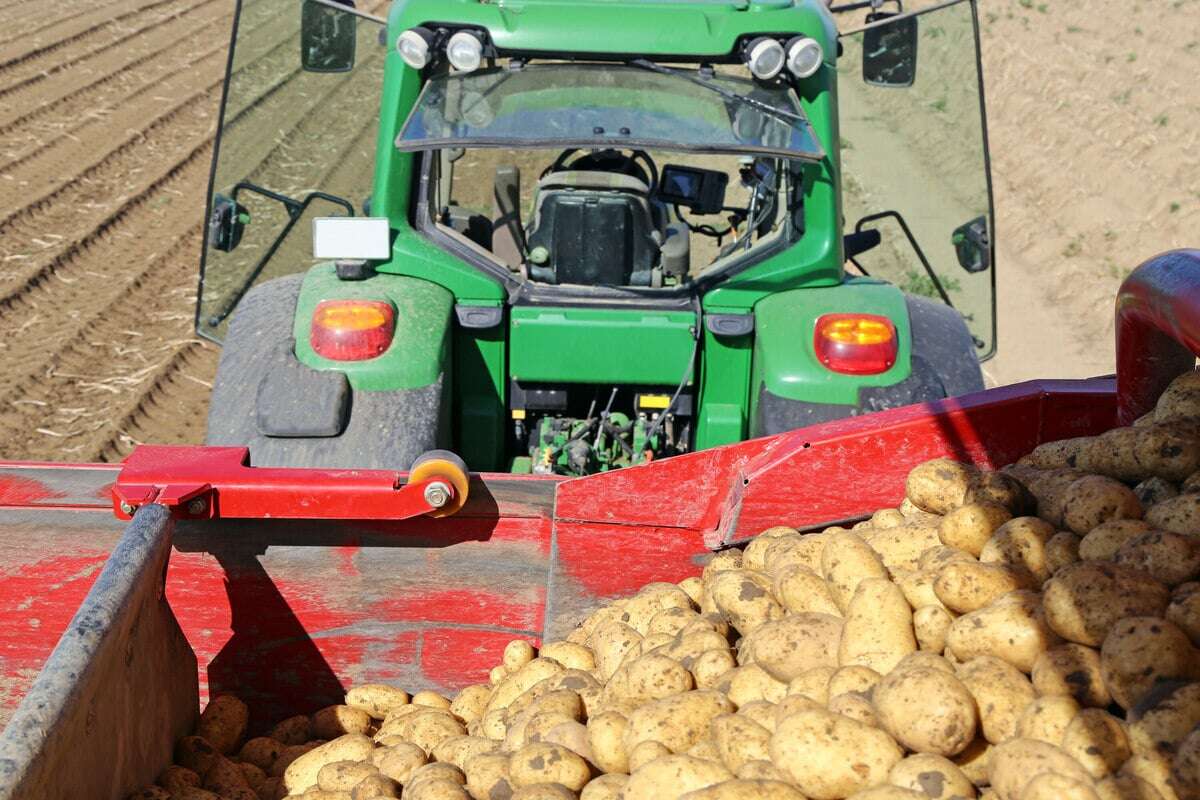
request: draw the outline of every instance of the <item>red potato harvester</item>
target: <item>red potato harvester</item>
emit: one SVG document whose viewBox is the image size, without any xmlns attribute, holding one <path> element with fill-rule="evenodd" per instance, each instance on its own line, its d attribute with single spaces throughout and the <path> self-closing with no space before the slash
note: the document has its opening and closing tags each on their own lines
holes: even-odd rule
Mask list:
<svg viewBox="0 0 1200 800">
<path fill-rule="evenodd" d="M 1172 378 L 1193 367 L 1200 348 L 1200 251 L 1175 251 L 1150 260 L 1126 279 L 1116 300 L 1118 376 L 1084 380 L 1041 380 L 831 423 L 583 478 L 470 474 L 452 453 L 431 453 L 410 472 L 254 468 L 243 448 L 139 446 L 123 464 L 0 463 L 0 724 L 0 798 L 120 797 L 150 780 L 170 757 L 171 742 L 193 729 L 201 700 L 216 691 L 234 692 L 250 704 L 252 730 L 281 717 L 339 702 L 350 683 L 376 682 L 444 690 L 483 680 L 511 638 L 561 638 L 588 608 L 657 580 L 678 581 L 696 572 L 709 551 L 743 542 L 767 527 L 783 524 L 804 530 L 855 520 L 903 498 L 906 473 L 916 464 L 943 455 L 992 469 L 1014 462 L 1042 442 L 1099 433 L 1146 413 Z"/>
</svg>

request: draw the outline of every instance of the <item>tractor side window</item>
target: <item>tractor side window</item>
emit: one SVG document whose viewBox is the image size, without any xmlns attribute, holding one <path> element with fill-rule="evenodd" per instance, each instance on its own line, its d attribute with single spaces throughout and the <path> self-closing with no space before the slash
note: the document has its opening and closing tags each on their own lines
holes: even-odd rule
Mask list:
<svg viewBox="0 0 1200 800">
<path fill-rule="evenodd" d="M 962 1 L 923 13 L 881 19 L 842 37 L 844 48 L 838 69 L 844 212 L 851 272 L 860 271 L 890 281 L 907 292 L 947 302 L 963 313 L 981 359 L 989 357 L 995 350 L 994 230 L 979 65 L 976 10 L 973 0 Z M 878 230 L 881 243 L 856 254 L 854 232 Z"/>
<path fill-rule="evenodd" d="M 387 49 L 381 37 L 384 26 L 370 15 L 386 14 L 387 0 L 359 0 L 355 3 L 326 0 L 261 0 L 240 5 L 217 143 L 218 155 L 212 179 L 197 324 L 199 334 L 220 340 L 239 300 L 257 283 L 312 267 L 312 219 L 316 217 L 361 215 L 372 188 L 383 67 Z"/>
</svg>

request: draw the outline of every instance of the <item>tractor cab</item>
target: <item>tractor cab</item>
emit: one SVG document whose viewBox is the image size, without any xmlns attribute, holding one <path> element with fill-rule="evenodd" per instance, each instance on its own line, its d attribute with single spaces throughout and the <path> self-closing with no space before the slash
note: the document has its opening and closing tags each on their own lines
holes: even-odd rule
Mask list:
<svg viewBox="0 0 1200 800">
<path fill-rule="evenodd" d="M 660 288 L 679 287 L 746 261 L 748 252 L 774 239 L 795 237 L 794 213 L 802 202 L 803 165 L 820 163 L 825 153 L 795 97 L 784 85 L 760 89 L 751 76 L 662 67 L 641 59 L 627 64 L 584 63 L 510 64 L 471 73 L 445 73 L 429 79 L 395 141 L 397 151 L 431 153 L 425 225 L 434 238 L 470 248 L 489 267 L 505 267 L 519 284 Z"/>
<path fill-rule="evenodd" d="M 198 333 L 224 345 L 209 415 L 208 443 L 249 446 L 254 464 L 403 468 L 425 450 L 452 447 L 473 468 L 580 475 L 623 467 L 832 419 L 976 391 L 984 386 L 979 362 L 994 353 L 994 240 L 975 1 L 955 0 L 910 13 L 893 0 L 830 5 L 824 0 L 526 0 L 518 4 L 447 0 L 260 0 L 239 5 L 213 166 L 196 320 Z"/>
</svg>

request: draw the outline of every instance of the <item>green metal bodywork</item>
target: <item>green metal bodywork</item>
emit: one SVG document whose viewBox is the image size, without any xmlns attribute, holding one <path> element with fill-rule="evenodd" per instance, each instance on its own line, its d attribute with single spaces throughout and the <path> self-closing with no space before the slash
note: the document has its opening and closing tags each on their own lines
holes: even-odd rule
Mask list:
<svg viewBox="0 0 1200 800">
<path fill-rule="evenodd" d="M 453 297 L 449 291 L 434 283 L 417 279 L 379 276 L 360 282 L 345 282 L 338 279 L 331 264 L 315 267 L 305 275 L 298 300 L 294 325 L 296 355 L 301 362 L 315 369 L 344 371 L 353 389 L 363 391 L 384 391 L 420 388 L 434 383 L 444 371 L 450 354 Z M 346 369 L 348 363 L 325 359 L 313 351 L 309 338 L 313 313 L 319 301 L 364 298 L 389 302 L 395 311 L 395 335 L 389 347 L 379 357 L 353 363 L 353 369 Z"/>
<path fill-rule="evenodd" d="M 295 324 L 298 359 L 313 368 L 344 370 L 355 390 L 383 390 L 427 385 L 448 367 L 453 389 L 453 445 L 475 470 L 509 469 L 516 454 L 506 452 L 509 381 L 674 387 L 683 376 L 698 335 L 701 355 L 690 383 L 697 385 L 694 447 L 701 449 L 746 439 L 760 388 L 793 400 L 854 405 L 859 387 L 895 384 L 909 376 L 911 343 L 903 293 L 888 283 L 847 277 L 844 270 L 836 68 L 832 56 L 839 51 L 834 23 L 822 0 L 612 2 L 608 0 L 515 0 L 498 3 L 470 0 L 398 0 L 390 11 L 371 214 L 388 218 L 394 234 L 391 259 L 376 265 L 377 276 L 365 281 L 339 282 L 328 265 L 312 270 L 303 284 Z M 413 227 L 417 156 L 398 152 L 393 143 L 421 89 L 421 74 L 405 65 L 395 50 L 396 37 L 406 29 L 431 21 L 483 27 L 500 50 L 680 56 L 682 60 L 727 56 L 742 35 L 757 33 L 795 33 L 819 39 L 828 62 L 796 88 L 802 107 L 826 153 L 823 161 L 804 165 L 804 232 L 797 242 L 705 288 L 699 300 L 704 314 L 754 315 L 755 331 L 741 336 L 718 336 L 698 324 L 693 312 L 600 306 L 509 305 L 509 287 L 434 243 Z M 387 352 L 372 361 L 335 363 L 319 358 L 307 343 L 307 329 L 317 301 L 339 296 L 388 300 L 397 310 L 397 336 Z M 821 313 L 851 311 L 886 315 L 896 323 L 901 343 L 898 361 L 889 371 L 877 376 L 841 376 L 822 367 L 813 351 L 813 323 Z M 454 305 L 504 307 L 503 323 L 489 330 L 454 325 Z"/>
<path fill-rule="evenodd" d="M 912 339 L 904 297 L 894 286 L 884 282 L 852 277 L 840 286 L 782 292 L 764 299 L 756 307 L 756 332 L 751 383 L 752 387 L 762 386 L 778 397 L 846 405 L 858 403 L 858 390 L 862 387 L 889 386 L 903 381 L 910 375 Z M 888 317 L 896 326 L 899 347 L 895 364 L 885 372 L 873 375 L 852 375 L 836 373 L 820 367 L 814 348 L 815 322 L 820 316 L 831 313 L 869 313 Z"/>
<path fill-rule="evenodd" d="M 720 58 L 729 54 L 739 36 L 757 33 L 803 33 L 819 40 L 827 54 L 836 52 L 836 27 L 821 0 L 692 0 L 683 3 L 665 0 L 507 0 L 503 2 L 479 2 L 475 0 L 402 0 L 393 5 L 389 17 L 389 33 L 393 35 L 413 26 L 438 22 L 486 28 L 495 44 L 503 50 L 605 54 L 671 55 Z"/>
<path fill-rule="evenodd" d="M 509 373 L 514 380 L 536 383 L 550 382 L 652 385 L 676 385 L 684 373 L 693 349 L 694 314 L 687 312 L 646 311 L 614 309 L 514 307 L 510 316 L 510 342 Z M 652 358 L 639 358 L 631 353 L 631 342 L 638 352 L 654 354 Z"/>
</svg>

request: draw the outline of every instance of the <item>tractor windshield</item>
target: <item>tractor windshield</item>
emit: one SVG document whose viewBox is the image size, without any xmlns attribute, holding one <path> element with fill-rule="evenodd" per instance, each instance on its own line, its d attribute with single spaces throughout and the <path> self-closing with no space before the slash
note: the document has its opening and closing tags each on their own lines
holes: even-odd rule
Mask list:
<svg viewBox="0 0 1200 800">
<path fill-rule="evenodd" d="M 608 64 L 549 64 L 499 68 L 477 73 L 444 75 L 430 79 L 395 143 L 402 152 L 455 147 L 556 148 L 631 148 L 773 156 L 804 161 L 819 161 L 825 154 L 790 90 L 785 87 L 762 87 L 747 79 L 717 74 L 700 82 L 687 73 Z"/>
</svg>

